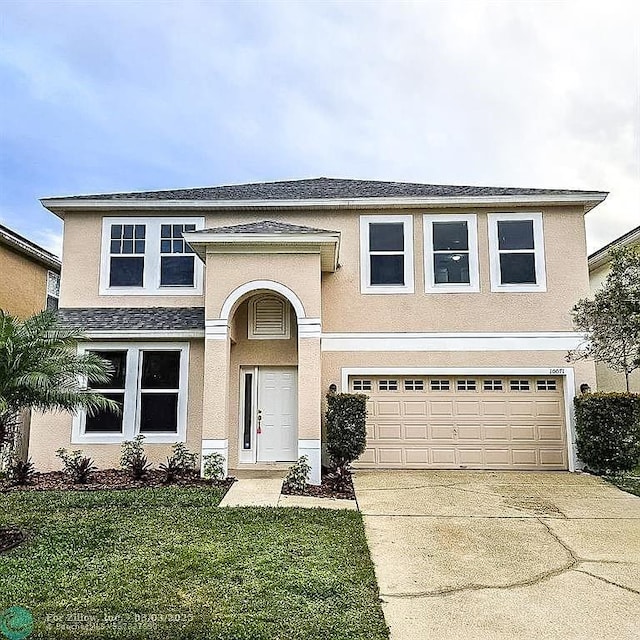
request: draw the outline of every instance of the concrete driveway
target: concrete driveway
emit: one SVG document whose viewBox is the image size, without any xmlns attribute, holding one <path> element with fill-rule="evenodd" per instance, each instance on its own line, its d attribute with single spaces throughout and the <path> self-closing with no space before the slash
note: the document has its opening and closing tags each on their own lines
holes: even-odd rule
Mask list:
<svg viewBox="0 0 640 640">
<path fill-rule="evenodd" d="M 548 472 L 544 473 L 445 471 L 356 472 L 355 487 L 378 580 L 385 615 L 393 640 L 500 640 L 640 639 L 640 498 L 625 493 L 599 479 L 586 475 Z"/>
</svg>

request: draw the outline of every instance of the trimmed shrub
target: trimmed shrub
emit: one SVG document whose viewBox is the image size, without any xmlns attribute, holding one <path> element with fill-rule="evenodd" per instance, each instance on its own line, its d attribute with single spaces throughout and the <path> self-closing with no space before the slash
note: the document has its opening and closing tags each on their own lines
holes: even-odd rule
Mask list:
<svg viewBox="0 0 640 640">
<path fill-rule="evenodd" d="M 308 462 L 308 457 L 303 455 L 289 468 L 288 473 L 284 481 L 285 486 L 291 491 L 302 492 L 305 490 L 308 481 L 311 468 Z"/>
<path fill-rule="evenodd" d="M 640 394 L 622 393 L 592 393 L 574 398 L 576 422 L 577 452 L 579 457 L 589 469 L 597 473 L 607 473 L 615 475 L 629 471 L 640 463 Z"/>
<path fill-rule="evenodd" d="M 339 489 L 344 488 L 348 478 L 350 464 L 364 452 L 366 447 L 366 406 L 367 396 L 363 394 L 341 394 L 327 394 L 328 407 L 326 412 L 327 426 L 327 450 L 334 466 L 332 477 L 335 486 Z"/>
</svg>

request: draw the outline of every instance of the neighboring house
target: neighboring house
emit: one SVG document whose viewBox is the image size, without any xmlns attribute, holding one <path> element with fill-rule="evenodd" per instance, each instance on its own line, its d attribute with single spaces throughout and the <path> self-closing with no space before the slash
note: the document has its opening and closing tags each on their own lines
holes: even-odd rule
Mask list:
<svg viewBox="0 0 640 640">
<path fill-rule="evenodd" d="M 121 442 L 143 432 L 152 461 L 164 459 L 172 442 L 181 441 L 200 454 L 222 453 L 230 469 L 287 467 L 302 454 L 310 457 L 313 483 L 319 482 L 324 398 L 330 387 L 369 395 L 368 446 L 358 465 L 378 468 L 575 469 L 571 401 L 580 383 L 596 383 L 593 362 L 565 363 L 566 352 L 581 340 L 572 328 L 570 309 L 577 299 L 589 294 L 583 214 L 604 200 L 606 193 L 562 190 L 468 187 L 319 178 L 315 179 L 165 191 L 45 198 L 42 204 L 65 221 L 60 313 L 65 322 L 83 327 L 92 341 L 82 346 L 113 361 L 116 371 L 113 381 L 99 390 L 124 404 L 122 416 L 46 414 L 34 420 L 30 452 L 39 469 L 57 468 L 56 448 L 81 448 L 101 466 L 117 466 Z"/>
<path fill-rule="evenodd" d="M 36 244 L 4 226 L 0 224 L 0 309 L 13 315 L 27 317 L 45 309 L 57 309 L 58 303 L 61 263 L 57 257 Z"/>
<path fill-rule="evenodd" d="M 627 247 L 635 247 L 640 249 L 640 225 L 600 249 L 589 256 L 588 260 L 591 294 L 595 293 L 604 283 L 610 271 L 611 263 L 611 251 L 616 248 Z M 618 373 L 601 363 L 596 363 L 597 390 L 602 391 L 626 391 L 625 377 L 623 373 Z M 630 374 L 630 392 L 640 393 L 640 370 L 636 370 Z"/>
<path fill-rule="evenodd" d="M 46 309 L 58 309 L 61 263 L 56 256 L 5 226 L 0 225 L 0 309 L 10 314 L 25 318 Z M 19 429 L 16 435 L 15 444 L 16 454 L 23 459 L 27 459 L 31 412 L 25 410 L 20 417 Z"/>
</svg>

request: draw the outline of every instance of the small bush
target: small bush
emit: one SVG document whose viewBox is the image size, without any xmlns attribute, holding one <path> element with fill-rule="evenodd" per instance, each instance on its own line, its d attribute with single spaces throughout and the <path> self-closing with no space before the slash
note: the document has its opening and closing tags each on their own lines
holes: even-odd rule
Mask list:
<svg viewBox="0 0 640 640">
<path fill-rule="evenodd" d="M 172 454 L 170 457 L 178 471 L 178 475 L 186 475 L 195 472 L 197 463 L 198 454 L 190 451 L 188 449 L 184 443 L 175 443 L 172 448 Z"/>
<path fill-rule="evenodd" d="M 56 450 L 56 456 L 60 458 L 63 462 L 63 470 L 69 477 L 74 484 L 86 484 L 97 467 L 93 463 L 92 459 L 82 455 L 82 450 L 76 450 L 69 452 L 63 448 Z"/>
<path fill-rule="evenodd" d="M 122 468 L 127 470 L 134 479 L 139 480 L 145 477 L 151 466 L 144 452 L 143 446 L 144 442 L 144 435 L 138 435 L 131 441 L 124 441 L 121 446 L 121 451 L 120 464 Z"/>
<path fill-rule="evenodd" d="M 290 467 L 284 483 L 291 491 L 302 492 L 304 491 L 308 482 L 311 469 L 310 465 L 308 463 L 308 457 L 303 455 Z"/>
<path fill-rule="evenodd" d="M 11 461 L 11 462 L 8 468 L 7 473 L 8 478 L 15 484 L 20 485 L 26 485 L 32 482 L 35 472 L 35 468 L 33 463 L 30 459 L 26 461 L 15 459 Z"/>
<path fill-rule="evenodd" d="M 224 479 L 225 475 L 224 467 L 225 465 L 225 459 L 222 454 L 215 452 L 203 457 L 203 474 L 206 480 L 215 480 L 220 481 Z"/>
<path fill-rule="evenodd" d="M 640 394 L 620 393 L 592 393 L 574 398 L 576 422 L 577 452 L 579 457 L 589 469 L 597 473 L 607 473 L 615 475 L 629 471 L 640 463 Z"/>
<path fill-rule="evenodd" d="M 167 485 L 168 484 L 175 481 L 180 474 L 181 476 L 181 470 L 179 464 L 173 456 L 168 457 L 166 462 L 159 465 L 160 470 L 165 474 L 164 481 Z"/>
<path fill-rule="evenodd" d="M 367 396 L 363 394 L 342 394 L 327 394 L 328 408 L 326 413 L 327 425 L 327 450 L 334 466 L 332 473 L 332 478 L 335 488 L 339 490 L 345 490 L 350 474 L 350 465 L 355 460 L 366 450 L 366 404 Z"/>
</svg>

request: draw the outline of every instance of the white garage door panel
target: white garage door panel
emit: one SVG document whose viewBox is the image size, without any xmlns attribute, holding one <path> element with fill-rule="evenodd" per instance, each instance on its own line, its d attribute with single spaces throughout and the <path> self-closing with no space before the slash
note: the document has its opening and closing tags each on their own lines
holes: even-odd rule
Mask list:
<svg viewBox="0 0 640 640">
<path fill-rule="evenodd" d="M 510 377 L 475 377 L 475 390 L 457 391 L 459 377 L 448 376 L 449 390 L 432 390 L 431 377 L 423 376 L 420 391 L 403 390 L 416 385 L 401 376 L 393 378 L 396 384 L 389 386 L 389 378 L 369 377 L 359 375 L 358 380 L 366 379 L 370 385 L 368 406 L 367 449 L 356 465 L 360 467 L 420 468 L 551 469 L 566 469 L 568 465 L 566 445 L 562 378 L 518 377 L 513 384 Z M 462 385 L 469 385 L 467 376 Z M 416 376 L 407 379 L 415 382 Z"/>
</svg>

